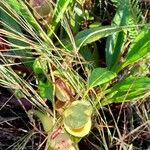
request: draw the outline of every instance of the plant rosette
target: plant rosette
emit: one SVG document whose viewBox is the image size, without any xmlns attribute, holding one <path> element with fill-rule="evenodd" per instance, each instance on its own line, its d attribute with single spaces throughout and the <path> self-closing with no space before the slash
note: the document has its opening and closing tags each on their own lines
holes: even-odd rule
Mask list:
<svg viewBox="0 0 150 150">
<path fill-rule="evenodd" d="M 91 121 L 92 109 L 93 111 L 92 106 L 90 103 L 91 102 L 85 101 L 75 101 L 64 111 L 63 116 L 63 120 L 64 126 L 67 132 L 72 135 L 76 137 L 80 137 L 79 138 L 83 137 L 89 133 L 91 128 L 92 123 Z"/>
</svg>

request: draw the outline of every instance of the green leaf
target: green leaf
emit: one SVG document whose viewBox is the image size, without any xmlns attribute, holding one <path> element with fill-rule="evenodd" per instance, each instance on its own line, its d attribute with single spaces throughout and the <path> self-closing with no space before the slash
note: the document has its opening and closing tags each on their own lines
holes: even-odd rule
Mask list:
<svg viewBox="0 0 150 150">
<path fill-rule="evenodd" d="M 142 15 L 141 11 L 139 7 L 139 2 L 136 0 L 114 0 L 117 5 L 117 10 L 114 18 L 112 23 L 119 26 L 130 25 L 128 26 L 136 25 L 140 23 L 140 19 L 142 23 Z M 118 71 L 120 59 L 120 56 L 125 52 L 122 50 L 125 50 L 125 43 L 127 39 L 127 33 L 121 32 L 117 33 L 116 33 L 111 36 L 108 37 L 106 44 L 106 50 L 105 48 L 106 54 L 106 59 L 107 67 L 113 71 Z M 132 39 L 133 40 L 139 34 L 140 30 L 138 27 L 134 27 L 136 28 L 129 28 L 128 31 L 128 38 Z"/>
<path fill-rule="evenodd" d="M 95 41 L 99 40 L 99 39 L 107 36 L 119 31 L 123 30 L 123 27 L 118 27 L 106 26 L 104 27 L 98 27 L 94 28 L 86 29 L 78 33 L 75 37 L 75 41 L 78 48 L 81 48 L 79 47 L 84 46 Z"/>
<path fill-rule="evenodd" d="M 38 85 L 39 95 L 40 93 L 41 97 L 46 98 L 49 100 L 53 101 L 54 96 L 53 95 L 53 86 L 51 82 L 47 80 L 48 81 L 44 82 L 40 80 Z"/>
<path fill-rule="evenodd" d="M 122 68 L 126 67 L 128 65 L 133 63 L 137 61 L 143 57 L 149 54 L 147 53 L 150 53 L 150 27 L 145 27 L 140 33 L 135 40 L 134 40 L 132 45 L 130 46 L 129 51 L 126 57 L 125 58 L 123 65 L 122 63 Z"/>
<path fill-rule="evenodd" d="M 34 73 L 38 76 L 39 75 L 43 75 L 43 73 L 47 73 L 48 71 L 47 60 L 46 62 L 45 58 L 40 57 L 36 59 L 35 60 L 33 64 L 33 69 Z"/>
<path fill-rule="evenodd" d="M 93 44 L 93 48 L 91 50 L 91 47 L 87 46 L 89 45 L 80 48 L 79 53 L 83 56 L 86 61 L 90 62 L 90 65 L 94 66 L 92 67 L 96 66 L 94 67 L 99 67 L 99 61 L 100 59 L 98 46 L 97 48 L 96 44 Z"/>
<path fill-rule="evenodd" d="M 79 32 L 75 37 L 75 41 L 78 51 L 82 46 L 86 46 L 86 45 L 96 41 L 102 38 L 106 37 L 115 33 L 118 32 L 125 30 L 129 28 L 133 28 L 136 26 L 119 26 L 121 27 L 115 26 L 101 26 L 103 27 L 98 27 L 87 29 L 84 30 Z M 64 43 L 66 46 L 66 47 L 69 51 L 73 51 L 73 47 L 72 44 Z"/>
<path fill-rule="evenodd" d="M 133 90 L 137 89 L 135 90 L 142 89 L 147 89 L 145 88 L 149 89 L 148 88 L 150 89 L 150 79 L 147 77 L 140 77 L 138 78 L 134 77 L 130 77 L 125 79 L 124 79 L 120 81 L 114 86 L 113 87 L 111 90 L 112 92 L 117 91 L 126 91 Z"/>
<path fill-rule="evenodd" d="M 16 0 L 8 0 L 7 2 L 10 6 L 11 7 L 16 11 L 16 13 L 20 14 L 22 16 L 26 19 L 31 23 L 33 23 L 31 24 L 35 26 L 34 27 L 38 29 L 37 26 L 37 25 L 34 18 L 31 14 L 28 9 L 23 2 L 19 1 L 19 2 Z"/>
<path fill-rule="evenodd" d="M 16 32 L 22 34 L 23 34 L 23 33 L 20 26 L 17 22 L 18 21 L 16 21 L 10 16 L 6 13 L 7 12 L 3 10 L 5 9 L 0 8 L 0 19 L 3 23 L 4 24 L 3 26 L 6 31 L 11 32 Z M 28 44 L 18 39 L 14 39 L 9 36 L 7 37 L 9 38 L 7 38 L 10 43 L 13 44 L 14 44 L 18 46 L 28 46 Z M 16 50 L 12 51 L 10 51 L 19 56 L 28 56 L 32 55 L 28 53 L 32 51 L 28 50 L 22 50 L 16 51 L 18 50 L 14 51 Z"/>
<path fill-rule="evenodd" d="M 53 33 L 57 25 L 63 17 L 63 16 L 69 5 L 72 1 L 73 0 L 57 0 L 57 1 L 54 11 L 51 23 L 49 27 L 50 29 L 48 33 L 48 36 L 51 36 Z"/>
<path fill-rule="evenodd" d="M 147 88 L 147 90 L 141 89 L 139 89 L 139 90 L 127 92 L 128 91 L 124 92 L 126 91 L 117 92 L 111 99 L 109 99 L 108 103 L 110 101 L 112 103 L 120 103 L 125 102 L 138 100 L 142 98 L 144 98 L 146 93 L 150 92 Z"/>
<path fill-rule="evenodd" d="M 117 103 L 120 102 L 127 102 L 127 101 L 139 99 L 145 96 L 145 94 L 150 93 L 150 78 L 146 77 L 139 77 L 137 78 L 133 77 L 129 77 L 127 78 L 122 80 L 116 84 L 116 85 L 111 88 L 110 93 L 110 94 L 106 96 L 106 102 L 105 99 L 102 103 L 106 105 L 107 104 L 115 102 Z"/>
<path fill-rule="evenodd" d="M 39 34 L 44 40 L 48 38 L 45 37 L 47 37 L 44 32 L 43 30 L 34 17 L 25 3 L 21 0 L 7 0 L 7 2 L 3 0 L 2 1 L 1 3 L 5 5 L 10 12 L 15 14 L 15 15 L 17 14 L 21 16 L 26 22 L 34 28 L 34 31 L 35 29 L 38 34 L 39 32 Z"/>
<path fill-rule="evenodd" d="M 88 87 L 91 88 L 105 83 L 110 81 L 111 80 L 116 77 L 116 74 L 115 73 L 104 68 L 98 68 L 94 69 L 88 79 Z"/>
<path fill-rule="evenodd" d="M 115 64 L 116 66 L 119 59 L 122 48 L 123 47 L 126 34 L 122 31 L 123 32 L 115 33 L 107 38 L 106 45 L 106 50 L 105 48 L 106 54 L 106 62 L 109 69 L 113 67 Z M 113 20 L 113 24 L 120 26 L 127 25 L 128 8 L 127 5 L 123 5 L 122 7 L 119 7 L 117 11 Z"/>
</svg>

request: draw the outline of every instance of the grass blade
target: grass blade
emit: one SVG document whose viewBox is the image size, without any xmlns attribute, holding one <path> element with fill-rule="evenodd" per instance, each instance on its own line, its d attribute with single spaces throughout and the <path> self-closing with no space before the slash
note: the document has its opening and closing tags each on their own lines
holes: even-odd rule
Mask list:
<svg viewBox="0 0 150 150">
<path fill-rule="evenodd" d="M 52 35 L 54 31 L 57 26 L 57 25 L 62 18 L 64 14 L 72 0 L 58 0 L 55 7 L 52 19 L 51 25 L 49 27 L 50 31 L 49 29 L 48 36 L 51 36 Z"/>
</svg>

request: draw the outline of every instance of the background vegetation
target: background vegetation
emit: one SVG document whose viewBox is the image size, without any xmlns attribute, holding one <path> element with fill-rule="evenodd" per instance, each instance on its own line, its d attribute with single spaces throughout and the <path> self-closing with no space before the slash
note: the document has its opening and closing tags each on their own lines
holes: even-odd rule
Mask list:
<svg viewBox="0 0 150 150">
<path fill-rule="evenodd" d="M 150 35 L 150 1 L 126 0 L 59 0 L 55 1 L 47 0 L 0 0 L 0 77 L 1 95 L 0 111 L 2 119 L 0 123 L 2 129 L 15 128 L 18 132 L 19 137 L 14 140 L 8 140 L 12 143 L 8 145 L 1 139 L 0 148 L 13 150 L 30 149 L 62 150 L 87 149 L 93 150 L 98 149 L 110 150 L 114 149 L 118 150 L 149 149 L 150 141 L 150 104 L 149 100 L 150 92 Z M 12 108 L 14 116 L 6 117 Z M 6 137 L 10 136 L 7 132 Z"/>
</svg>

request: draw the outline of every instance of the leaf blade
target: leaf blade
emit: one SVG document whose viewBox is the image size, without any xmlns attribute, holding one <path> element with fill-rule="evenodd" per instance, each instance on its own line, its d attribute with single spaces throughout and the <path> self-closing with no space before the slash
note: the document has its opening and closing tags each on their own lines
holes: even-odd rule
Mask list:
<svg viewBox="0 0 150 150">
<path fill-rule="evenodd" d="M 116 74 L 115 73 L 104 68 L 98 68 L 94 69 L 88 79 L 88 87 L 91 88 L 105 83 L 110 81 L 111 80 L 116 77 Z"/>
<path fill-rule="evenodd" d="M 49 27 L 50 31 L 49 29 L 48 33 L 49 38 L 53 33 L 57 25 L 63 16 L 63 15 L 65 12 L 68 6 L 72 0 L 58 0 L 55 7 L 52 19 L 51 24 Z"/>
<path fill-rule="evenodd" d="M 118 103 L 127 102 L 133 100 L 137 100 L 144 97 L 146 94 L 150 93 L 150 79 L 147 77 L 139 77 L 137 78 L 133 77 L 129 77 L 120 81 L 114 86 L 111 88 L 110 92 L 111 93 L 106 96 L 106 100 L 102 101 L 103 105 L 106 105 L 112 103 Z"/>
<path fill-rule="evenodd" d="M 150 54 L 150 27 L 145 27 L 147 28 L 144 28 L 134 41 L 132 45 L 130 46 L 129 51 L 127 55 L 123 64 L 122 63 L 122 68 L 126 67 L 128 65 L 137 61 L 148 54 L 149 52 Z"/>
<path fill-rule="evenodd" d="M 121 31 L 124 28 L 120 27 L 117 27 L 113 26 L 115 27 L 110 26 L 106 26 L 104 27 L 100 27 L 88 29 L 84 30 L 80 32 L 76 35 L 75 40 L 77 47 L 80 48 L 82 46 L 84 46 L 95 41 L 99 40 L 101 38 L 105 37 L 114 33 L 117 32 Z"/>
</svg>

